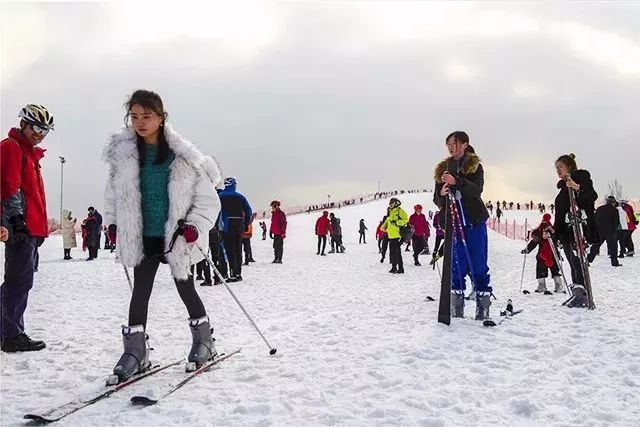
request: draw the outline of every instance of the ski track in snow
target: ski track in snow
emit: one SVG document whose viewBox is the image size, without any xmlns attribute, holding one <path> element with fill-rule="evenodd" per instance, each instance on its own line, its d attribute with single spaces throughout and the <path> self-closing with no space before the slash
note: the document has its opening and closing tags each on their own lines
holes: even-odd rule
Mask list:
<svg viewBox="0 0 640 427">
<path fill-rule="evenodd" d="M 198 378 L 156 406 L 147 408 L 132 407 L 127 400 L 134 394 L 161 394 L 163 387 L 184 377 L 182 365 L 151 378 L 58 422 L 62 426 L 347 425 L 493 426 L 498 425 L 637 426 L 640 415 L 640 336 L 637 310 L 628 306 L 628 296 L 637 294 L 640 283 L 640 260 L 624 258 L 622 268 L 612 269 L 604 257 L 597 258 L 591 270 L 597 310 L 561 308 L 565 295 L 522 295 L 519 291 L 523 243 L 490 232 L 490 266 L 497 299 L 490 308 L 495 319 L 510 297 L 524 312 L 495 328 L 485 328 L 471 318 L 454 319 L 449 327 L 437 323 L 437 302 L 425 302 L 427 294 L 438 299 L 439 275 L 427 265 L 430 257 L 422 256 L 423 267 L 414 267 L 410 253 L 403 251 L 406 275 L 390 275 L 388 263 L 380 264 L 373 235 L 387 200 L 333 211 L 342 219 L 346 253 L 317 257 L 314 224 L 319 213 L 290 216 L 283 265 L 272 265 L 271 240 L 261 241 L 257 232 L 251 241 L 257 263 L 243 269 L 244 282 L 230 285 L 278 353 L 272 356 L 223 286 L 198 289 L 213 321 L 218 342 L 228 351 L 242 346 L 242 352 Z M 41 249 L 41 263 L 26 315 L 27 333 L 48 343 L 45 351 L 23 354 L 2 354 L 1 419 L 2 426 L 26 425 L 21 416 L 98 390 L 121 353 L 120 325 L 126 321 L 130 291 L 122 268 L 103 250 L 97 262 L 85 263 L 78 249 L 73 250 L 74 261 L 62 262 L 61 237 L 51 237 Z M 151 300 L 148 325 L 154 361 L 167 361 L 187 354 L 191 342 L 186 313 L 165 265 L 160 268 Z M 431 207 L 429 193 L 400 196 L 408 213 L 416 202 Z M 528 256 L 524 287 L 532 291 L 535 285 L 535 252 Z M 367 245 L 358 245 L 357 223 L 364 217 L 369 228 Z M 538 213 L 517 213 L 537 223 Z M 474 302 L 467 305 L 467 316 L 473 315 Z"/>
</svg>

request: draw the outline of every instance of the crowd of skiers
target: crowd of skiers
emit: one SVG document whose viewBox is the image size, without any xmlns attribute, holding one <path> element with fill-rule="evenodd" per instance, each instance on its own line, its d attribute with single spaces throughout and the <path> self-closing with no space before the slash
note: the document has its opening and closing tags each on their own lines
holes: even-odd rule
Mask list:
<svg viewBox="0 0 640 427">
<path fill-rule="evenodd" d="M 126 325 L 122 327 L 123 352 L 113 369 L 113 381 L 120 382 L 150 367 L 147 322 L 148 306 L 159 264 L 168 264 L 180 297 L 189 315 L 188 326 L 193 338 L 186 369 L 193 370 L 217 355 L 209 317 L 195 286 L 195 280 L 202 279 L 201 285 L 242 281 L 242 267 L 254 262 L 251 244 L 255 214 L 246 197 L 237 190 L 238 180 L 230 176 L 224 178 L 216 161 L 179 135 L 167 122 L 167 113 L 158 93 L 138 89 L 126 103 L 126 126 L 110 136 L 102 155 L 109 167 L 103 215 L 91 206 L 81 224 L 83 244 L 89 252 L 88 261 L 97 258 L 102 232 L 131 280 L 127 269 L 133 269 L 132 291 Z M 484 170 L 466 132 L 456 131 L 444 138 L 449 156 L 435 166 L 433 201 L 440 211 L 429 213 L 430 225 L 420 204 L 414 206 L 412 215 L 407 214 L 397 193 L 390 197 L 387 209 L 375 232 L 382 264 L 388 251 L 392 274 L 404 274 L 402 245 L 412 246 L 414 266 L 420 266 L 419 255 L 428 253 L 432 225 L 436 236 L 431 265 L 444 253 L 443 284 L 450 284 L 452 317 L 465 317 L 466 277 L 472 280 L 476 320 L 489 319 L 493 289 L 488 264 L 487 220 L 494 204 L 483 202 Z M 23 317 L 38 261 L 37 250 L 48 234 L 44 187 L 39 162 L 45 153 L 38 146 L 54 127 L 53 116 L 41 105 L 29 104 L 19 112 L 20 123 L 0 145 L 2 168 L 2 225 L 0 237 L 5 243 L 5 275 L 2 287 L 2 350 L 8 352 L 41 350 L 46 344 L 26 336 Z M 558 194 L 550 208 L 556 219 L 546 213 L 523 252 L 524 256 L 538 247 L 536 275 L 539 280 L 538 292 L 547 293 L 545 279 L 551 273 L 557 293 L 562 291 L 559 247 L 572 270 L 566 282 L 573 299 L 569 306 L 585 306 L 590 289 L 586 275 L 585 250 L 568 218 L 573 214 L 571 200 L 574 195 L 578 207 L 584 214 L 584 237 L 591 248 L 587 259 L 592 262 L 606 241 L 612 265 L 619 266 L 617 258 L 635 255 L 631 236 L 638 223 L 630 204 L 609 197 L 606 204 L 595 210 L 596 193 L 589 172 L 578 168 L 573 155 L 562 155 L 556 160 Z M 317 255 L 326 256 L 327 236 L 332 244 L 328 253 L 345 253 L 341 220 L 325 209 L 316 221 Z M 288 222 L 279 200 L 272 200 L 270 226 L 260 221 L 263 241 L 268 233 L 273 242 L 274 264 L 282 264 Z M 70 250 L 78 245 L 75 238 L 76 219 L 67 211 L 63 212 L 62 228 L 65 260 L 71 259 Z M 358 224 L 359 244 L 366 244 L 367 226 L 362 218 Z M 507 209 L 507 202 L 496 203 L 496 211 Z M 535 209 L 535 203 L 528 202 L 524 208 Z M 547 206 L 538 204 L 537 208 L 543 212 Z M 389 195 L 380 192 L 374 199 Z"/>
</svg>

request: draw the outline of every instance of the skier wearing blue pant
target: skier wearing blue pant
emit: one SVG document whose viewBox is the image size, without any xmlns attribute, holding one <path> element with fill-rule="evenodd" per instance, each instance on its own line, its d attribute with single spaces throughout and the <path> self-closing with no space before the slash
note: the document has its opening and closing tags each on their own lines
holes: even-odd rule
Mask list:
<svg viewBox="0 0 640 427">
<path fill-rule="evenodd" d="M 445 218 L 444 211 L 451 204 L 450 193 L 453 197 L 460 223 L 453 227 L 452 292 L 452 317 L 464 317 L 464 292 L 466 288 L 466 275 L 471 277 L 476 297 L 476 320 L 484 320 L 488 318 L 492 290 L 487 260 L 488 254 L 488 242 L 486 220 L 490 217 L 481 196 L 484 184 L 484 171 L 479 158 L 469 143 L 469 137 L 465 132 L 457 131 L 446 137 L 446 144 L 450 157 L 437 164 L 434 174 L 435 184 L 434 203 L 441 208 L 441 218 Z M 456 216 L 446 215 L 447 221 L 451 221 Z M 459 235 L 461 228 L 463 235 Z"/>
</svg>

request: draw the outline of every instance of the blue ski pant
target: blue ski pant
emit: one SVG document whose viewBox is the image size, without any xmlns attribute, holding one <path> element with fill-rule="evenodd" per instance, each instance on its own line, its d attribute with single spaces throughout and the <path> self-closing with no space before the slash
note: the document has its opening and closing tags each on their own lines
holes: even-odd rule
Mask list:
<svg viewBox="0 0 640 427">
<path fill-rule="evenodd" d="M 479 224 L 467 225 L 462 227 L 466 240 L 471 266 L 469 265 L 465 248 L 462 240 L 457 231 L 454 231 L 454 235 L 452 265 L 452 291 L 462 291 L 466 290 L 466 275 L 471 276 L 473 271 L 473 277 L 476 288 L 476 292 L 492 292 L 488 263 L 488 243 L 487 226 L 484 222 Z"/>
<path fill-rule="evenodd" d="M 2 340 L 10 340 L 24 332 L 24 320 L 23 316 L 27 306 L 29 292 L 33 285 L 34 273 L 36 267 L 37 251 L 41 238 L 28 236 L 25 240 L 18 243 L 11 239 L 5 244 L 5 266 L 4 281 L 0 288 L 0 302 L 1 310 L 0 333 Z"/>
</svg>

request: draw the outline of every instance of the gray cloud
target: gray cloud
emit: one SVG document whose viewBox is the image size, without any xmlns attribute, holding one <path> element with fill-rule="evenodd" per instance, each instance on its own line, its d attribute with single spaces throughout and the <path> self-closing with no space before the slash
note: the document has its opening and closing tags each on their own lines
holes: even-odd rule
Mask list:
<svg viewBox="0 0 640 427">
<path fill-rule="evenodd" d="M 640 76 L 618 72 L 608 64 L 586 60 L 546 29 L 555 22 L 572 21 L 622 35 L 638 46 L 640 35 L 633 23 L 640 17 L 638 5 L 558 5 L 539 7 L 491 6 L 497 11 L 519 14 L 544 25 L 540 31 L 481 36 L 465 34 L 383 39 L 363 13 L 368 3 L 339 7 L 319 4 L 279 4 L 281 35 L 247 57 L 230 54 L 228 46 L 218 40 L 175 37 L 167 40 L 118 46 L 109 43 L 112 17 L 101 4 L 83 4 L 71 17 L 68 12 L 77 2 L 37 6 L 57 24 L 46 28 L 49 42 L 40 56 L 1 85 L 1 122 L 4 130 L 15 124 L 15 111 L 26 102 L 40 102 L 50 107 L 57 119 L 56 131 L 45 141 L 50 153 L 43 164 L 51 216 L 59 207 L 59 153 L 67 156 L 64 205 L 82 214 L 88 204 L 101 205 L 106 170 L 99 158 L 106 136 L 121 126 L 125 96 L 141 86 L 161 93 L 175 129 L 221 162 L 224 172 L 239 177 L 240 187 L 256 206 L 265 206 L 272 197 L 293 204 L 375 190 L 380 179 L 386 189 L 401 187 L 432 187 L 432 166 L 445 155 L 444 138 L 451 130 L 466 129 L 486 165 L 488 182 L 485 198 L 552 198 L 555 192 L 554 159 L 561 153 L 576 152 L 580 165 L 590 170 L 601 194 L 610 180 L 618 177 L 630 197 L 638 197 L 637 169 L 640 158 L 640 139 L 636 108 L 640 96 Z M 470 15 L 487 9 L 476 5 L 469 10 Z"/>
</svg>

